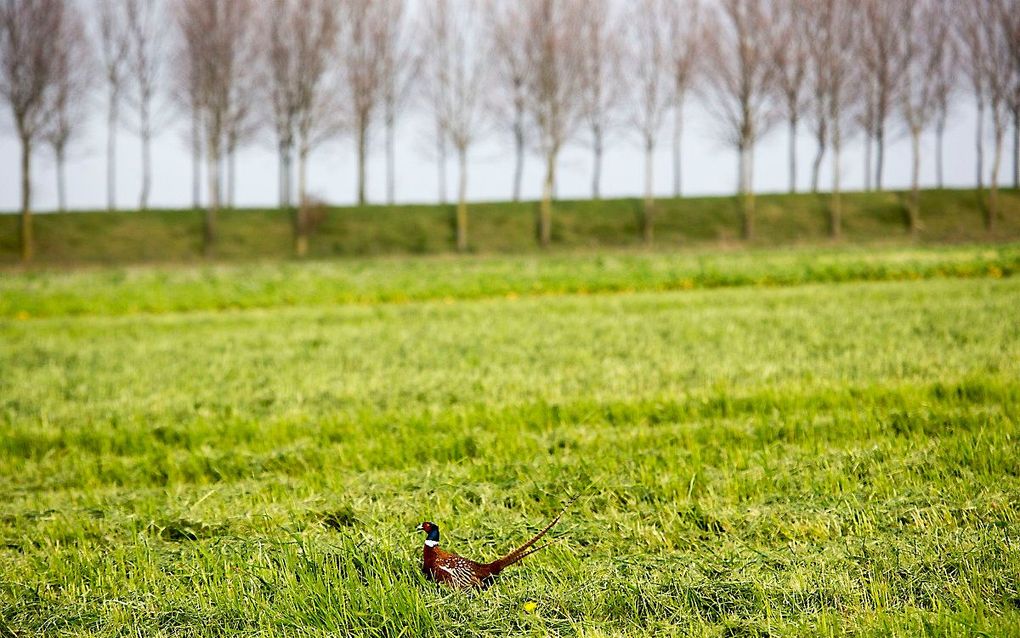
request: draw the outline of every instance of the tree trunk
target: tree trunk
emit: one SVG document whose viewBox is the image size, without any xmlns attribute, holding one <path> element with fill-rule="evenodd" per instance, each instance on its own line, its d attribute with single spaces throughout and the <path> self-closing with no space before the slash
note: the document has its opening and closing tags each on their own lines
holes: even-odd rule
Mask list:
<svg viewBox="0 0 1020 638">
<path fill-rule="evenodd" d="M 833 239 L 840 239 L 842 234 L 841 180 L 841 142 L 837 132 L 837 136 L 833 143 L 833 179 L 830 209 L 830 237 Z"/>
<path fill-rule="evenodd" d="M 978 99 L 977 104 L 976 143 L 976 156 L 977 186 L 979 193 L 984 187 L 984 135 L 985 105 L 983 99 Z"/>
<path fill-rule="evenodd" d="M 298 154 L 298 203 L 294 211 L 294 247 L 296 256 L 302 258 L 307 255 L 308 247 L 308 237 L 309 233 L 307 215 L 308 200 L 307 195 L 307 162 L 309 150 L 303 143 Z"/>
<path fill-rule="evenodd" d="M 107 150 L 107 209 L 111 212 L 116 209 L 116 128 L 118 115 L 119 94 L 117 88 L 111 88 L 109 96 L 108 125 Z"/>
<path fill-rule="evenodd" d="M 387 202 L 391 207 L 395 202 L 395 118 L 392 113 L 388 115 L 386 123 L 386 159 L 387 181 Z"/>
<path fill-rule="evenodd" d="M 227 159 L 226 191 L 225 198 L 228 209 L 235 209 L 236 180 L 236 148 L 232 145 L 228 152 Z"/>
<path fill-rule="evenodd" d="M 604 150 L 604 146 L 603 135 L 599 127 L 593 127 L 593 137 L 594 139 L 593 152 L 592 200 L 601 200 L 601 190 L 600 188 L 601 182 L 602 162 Z"/>
<path fill-rule="evenodd" d="M 945 120 L 940 120 L 936 127 L 936 176 L 937 186 L 940 190 L 944 188 L 944 156 L 943 152 L 944 142 L 944 136 L 946 125 Z"/>
<path fill-rule="evenodd" d="M 875 181 L 875 189 L 880 192 L 883 190 L 884 156 L 885 154 L 885 138 L 884 123 L 879 123 L 876 133 L 876 145 L 877 149 Z"/>
<path fill-rule="evenodd" d="M 742 144 L 738 146 L 738 168 L 736 184 L 736 190 L 739 196 L 743 194 L 745 185 L 745 163 L 746 159 L 743 146 Z"/>
<path fill-rule="evenodd" d="M 678 97 L 674 112 L 673 162 L 673 185 L 674 197 L 679 198 L 682 194 L 682 146 L 683 124 L 683 109 L 684 103 L 682 95 Z"/>
<path fill-rule="evenodd" d="M 34 242 L 32 222 L 31 199 L 31 181 L 30 177 L 31 163 L 31 144 L 26 135 L 21 137 L 22 148 L 21 165 L 22 176 L 21 193 L 20 242 L 21 258 L 24 263 L 32 262 L 34 254 Z"/>
<path fill-rule="evenodd" d="M 210 144 L 208 155 L 209 204 L 206 209 L 203 230 L 203 252 L 208 257 L 213 257 L 217 231 L 217 217 L 220 206 L 220 165 L 221 161 L 219 149 L 214 144 Z"/>
<path fill-rule="evenodd" d="M 1020 105 L 1012 110 L 1013 118 L 1013 189 L 1020 189 Z"/>
<path fill-rule="evenodd" d="M 466 252 L 468 248 L 468 215 L 466 198 L 467 184 L 467 147 L 458 148 L 459 170 L 458 201 L 456 215 L 456 239 L 458 252 Z"/>
<path fill-rule="evenodd" d="M 149 111 L 147 103 L 143 98 L 141 105 L 140 112 L 141 154 L 142 182 L 140 196 L 139 208 L 142 212 L 148 210 L 151 188 L 151 136 Z"/>
<path fill-rule="evenodd" d="M 289 209 L 292 204 L 291 185 L 292 187 L 292 147 L 285 143 L 281 143 L 278 149 L 279 157 L 279 193 L 280 207 L 283 209 Z"/>
<path fill-rule="evenodd" d="M 543 247 L 548 247 L 551 241 L 551 216 L 552 212 L 551 207 L 555 179 L 557 152 L 551 151 L 547 154 L 546 163 L 546 174 L 543 186 L 542 198 L 539 209 L 538 228 L 537 227 L 539 244 Z"/>
<path fill-rule="evenodd" d="M 755 238 L 755 221 L 756 205 L 754 187 L 754 149 L 753 142 L 748 141 L 746 149 L 747 159 L 745 164 L 746 168 L 746 186 L 744 202 L 744 239 L 749 241 Z"/>
<path fill-rule="evenodd" d="M 647 244 L 651 244 L 653 240 L 654 222 L 654 139 L 645 139 L 645 189 L 642 213 L 642 239 Z"/>
<path fill-rule="evenodd" d="M 812 193 L 819 193 L 820 172 L 821 166 L 826 150 L 826 145 L 824 141 L 819 140 L 818 147 L 812 169 Z"/>
<path fill-rule="evenodd" d="M 1004 127 L 997 125 L 994 136 L 994 142 L 992 164 L 992 169 L 990 178 L 989 197 L 989 204 L 986 210 L 985 219 L 986 230 L 991 233 L 994 229 L 999 215 L 998 200 L 999 183 L 998 179 L 999 173 L 1001 167 L 1005 133 Z"/>
<path fill-rule="evenodd" d="M 753 150 L 748 142 L 744 141 L 739 147 L 740 161 L 740 179 L 739 192 L 741 201 L 742 219 L 741 237 L 745 240 L 751 240 L 754 236 L 754 207 L 753 182 Z"/>
<path fill-rule="evenodd" d="M 515 157 L 515 165 L 512 198 L 514 202 L 519 202 L 521 198 L 524 161 L 525 142 L 523 118 L 523 107 L 518 106 L 515 114 L 514 133 Z"/>
<path fill-rule="evenodd" d="M 447 153 L 445 134 L 441 126 L 437 123 L 437 152 L 438 156 L 437 160 L 438 176 L 438 200 L 441 205 L 447 204 Z"/>
<path fill-rule="evenodd" d="M 366 172 L 367 150 L 367 117 L 361 117 L 358 123 L 357 146 L 358 163 L 357 184 L 357 200 L 359 206 L 363 206 L 367 203 L 366 192 Z"/>
<path fill-rule="evenodd" d="M 58 202 L 58 212 L 63 213 L 67 211 L 66 192 L 66 178 L 65 174 L 66 158 L 66 152 L 62 143 L 56 150 L 56 174 Z"/>
<path fill-rule="evenodd" d="M 199 112 L 197 108 L 193 108 L 192 119 L 192 181 L 193 209 L 198 210 L 201 206 L 201 169 L 202 155 L 201 128 Z"/>
<path fill-rule="evenodd" d="M 864 138 L 865 138 L 864 179 L 864 188 L 866 192 L 870 192 L 872 189 L 871 171 L 872 173 L 872 157 L 873 149 L 872 142 L 873 138 L 870 132 L 865 131 Z"/>
<path fill-rule="evenodd" d="M 908 229 L 912 237 L 916 237 L 919 231 L 920 223 L 920 188 L 919 184 L 920 172 L 920 155 L 921 151 L 920 144 L 920 130 L 916 129 L 911 132 L 912 152 L 911 191 L 910 201 L 907 207 L 908 216 L 907 221 L 908 225 Z"/>
<path fill-rule="evenodd" d="M 794 194 L 797 190 L 797 150 L 796 146 L 797 136 L 797 128 L 798 120 L 796 116 L 792 116 L 788 121 L 789 125 L 789 193 Z"/>
</svg>

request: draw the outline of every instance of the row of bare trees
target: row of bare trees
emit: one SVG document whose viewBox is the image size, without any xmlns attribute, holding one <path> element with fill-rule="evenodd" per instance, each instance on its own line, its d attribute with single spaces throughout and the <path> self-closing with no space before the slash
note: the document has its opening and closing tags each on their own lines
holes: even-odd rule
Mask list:
<svg viewBox="0 0 1020 638">
<path fill-rule="evenodd" d="M 456 231 L 458 249 L 469 247 L 466 195 L 472 151 L 482 138 L 503 138 L 515 152 L 512 199 L 520 199 L 525 159 L 532 152 L 544 163 L 541 201 L 536 218 L 536 237 L 542 245 L 550 243 L 558 158 L 567 144 L 581 144 L 592 151 L 592 198 L 601 196 L 602 161 L 608 146 L 630 137 L 646 154 L 642 237 L 653 241 L 655 216 L 653 159 L 666 130 L 672 128 L 673 194 L 682 194 L 684 116 L 692 98 L 714 119 L 714 134 L 736 151 L 744 238 L 754 236 L 754 152 L 759 140 L 783 123 L 789 134 L 789 191 L 798 191 L 797 140 L 806 128 L 817 145 L 809 187 L 818 191 L 822 163 L 829 155 L 833 173 L 828 225 L 834 238 L 842 234 L 841 181 L 844 147 L 855 136 L 864 141 L 866 189 L 883 189 L 887 145 L 893 136 L 909 136 L 912 150 L 912 186 L 904 221 L 913 234 L 921 227 L 919 181 L 922 134 L 935 133 L 937 179 L 942 186 L 943 138 L 955 99 L 968 92 L 977 105 L 978 188 L 990 172 L 985 222 L 990 229 L 998 216 L 998 183 L 1008 132 L 1013 129 L 1014 186 L 1020 181 L 1020 0 L 515 0 L 421 0 L 413 16 L 404 0 L 56 0 L 0 0 L 0 95 L 9 107 L 22 148 L 22 243 L 25 260 L 32 251 L 30 175 L 33 146 L 44 141 L 57 158 L 59 205 L 64 208 L 63 168 L 68 145 L 88 120 L 89 93 L 97 83 L 106 88 L 108 207 L 115 210 L 117 129 L 127 128 L 142 140 L 140 209 L 148 208 L 152 181 L 151 140 L 174 117 L 185 121 L 193 162 L 193 203 L 197 209 L 206 190 L 205 251 L 215 249 L 218 210 L 235 202 L 235 158 L 244 145 L 271 138 L 280 158 L 280 206 L 292 211 L 295 253 L 307 251 L 307 170 L 312 152 L 326 141 L 349 135 L 357 154 L 357 202 L 366 203 L 367 157 L 381 132 L 386 154 L 386 198 L 394 201 L 397 120 L 410 108 L 429 119 L 428 147 L 436 154 L 440 202 L 447 200 L 447 159 L 452 151 L 458 168 Z M 984 166 L 990 139 L 991 171 Z"/>
</svg>

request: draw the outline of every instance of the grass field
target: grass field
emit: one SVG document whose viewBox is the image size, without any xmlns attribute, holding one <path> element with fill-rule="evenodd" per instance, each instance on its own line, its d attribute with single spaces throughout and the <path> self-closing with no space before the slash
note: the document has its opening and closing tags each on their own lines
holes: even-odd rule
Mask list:
<svg viewBox="0 0 1020 638">
<path fill-rule="evenodd" d="M 0 273 L 0 622 L 17 636 L 418 636 L 423 635 L 956 636 L 1020 635 L 1020 290 L 1016 245 L 738 252 L 731 254 L 631 254 L 365 260 L 361 261 Z M 556 532 L 564 540 L 509 571 L 483 594 L 439 591 L 418 573 L 422 538 L 410 530 L 424 518 L 440 523 L 445 547 L 476 558 L 494 557 L 525 539 L 577 492 L 583 493 Z"/>
<path fill-rule="evenodd" d="M 37 262 L 44 265 L 109 264 L 201 261 L 202 213 L 190 210 L 164 210 L 145 212 L 81 212 L 36 216 Z M 455 251 L 453 206 L 401 205 L 332 208 L 311 238 L 308 254 L 313 257 L 440 254 Z M 985 232 L 979 195 L 971 190 L 930 190 L 922 193 L 922 228 L 916 241 L 924 243 L 997 242 L 1020 241 L 1020 191 L 1001 191 L 1001 217 L 993 233 Z M 641 246 L 641 201 L 635 198 L 597 201 L 561 201 L 554 204 L 552 245 L 558 251 Z M 655 242 L 658 248 L 740 246 L 740 204 L 731 196 L 657 200 Z M 828 194 L 770 195 L 758 196 L 755 247 L 828 244 L 828 209 L 830 202 Z M 222 261 L 288 258 L 292 253 L 291 220 L 286 212 L 278 210 L 221 211 L 216 258 Z M 469 215 L 470 250 L 479 254 L 535 252 L 535 202 L 509 203 L 472 203 Z M 843 196 L 844 240 L 852 244 L 881 244 L 910 242 L 904 224 L 905 194 L 894 192 L 848 193 Z M 0 215 L 0 264 L 16 264 L 19 259 L 16 215 Z"/>
</svg>

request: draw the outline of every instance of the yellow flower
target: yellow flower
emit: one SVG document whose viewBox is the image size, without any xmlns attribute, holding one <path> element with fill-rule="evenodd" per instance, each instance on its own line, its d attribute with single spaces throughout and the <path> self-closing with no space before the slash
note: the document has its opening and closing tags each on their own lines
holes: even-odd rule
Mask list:
<svg viewBox="0 0 1020 638">
<path fill-rule="evenodd" d="M 20 320 L 22 321 L 27 320 L 30 318 L 30 314 L 28 312 L 24 311 L 19 311 L 16 315 L 16 319 Z"/>
<path fill-rule="evenodd" d="M 529 614 L 534 612 L 537 608 L 537 604 L 533 601 L 527 601 L 523 606 L 524 611 Z"/>
</svg>

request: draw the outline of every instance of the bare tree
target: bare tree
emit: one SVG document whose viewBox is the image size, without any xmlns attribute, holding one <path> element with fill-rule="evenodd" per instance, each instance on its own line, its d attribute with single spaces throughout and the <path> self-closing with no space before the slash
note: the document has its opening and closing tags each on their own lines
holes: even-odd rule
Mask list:
<svg viewBox="0 0 1020 638">
<path fill-rule="evenodd" d="M 863 18 L 859 52 L 865 73 L 866 83 L 865 94 L 872 99 L 869 120 L 873 128 L 865 133 L 873 138 L 877 148 L 875 172 L 875 188 L 881 191 L 883 187 L 887 125 L 898 99 L 898 90 L 903 86 L 904 26 L 907 22 L 910 2 L 879 0 L 859 0 Z"/>
<path fill-rule="evenodd" d="M 789 133 L 788 159 L 789 163 L 789 193 L 797 192 L 797 140 L 798 128 L 807 99 L 807 94 L 811 53 L 806 17 L 812 5 L 811 0 L 773 0 L 772 7 L 775 38 L 772 51 L 774 69 L 775 85 L 788 127 Z M 814 184 L 817 189 L 817 177 Z"/>
<path fill-rule="evenodd" d="M 67 208 L 65 169 L 68 149 L 72 141 L 81 134 L 88 115 L 89 95 L 94 72 L 92 53 L 82 17 L 74 5 L 67 5 L 58 36 L 52 43 L 50 50 L 53 62 L 53 81 L 49 97 L 44 136 L 54 153 L 56 164 L 58 210 L 63 213 Z"/>
<path fill-rule="evenodd" d="M 381 0 L 388 15 L 384 23 L 384 32 L 381 38 L 381 77 L 386 163 L 386 200 L 391 206 L 395 201 L 396 165 L 396 124 L 398 115 L 407 101 L 416 73 L 418 61 L 411 46 L 412 42 L 406 31 L 406 8 L 404 0 Z"/>
<path fill-rule="evenodd" d="M 853 0 L 812 0 L 809 6 L 803 6 L 814 41 L 812 45 L 816 93 L 821 102 L 816 108 L 821 112 L 833 154 L 832 164 L 833 174 L 829 215 L 829 229 L 831 238 L 839 238 L 842 234 L 841 178 L 842 174 L 841 154 L 845 138 L 852 123 L 857 119 L 856 108 L 860 101 L 857 65 L 854 55 L 855 37 L 858 32 L 858 17 Z"/>
<path fill-rule="evenodd" d="M 141 158 L 142 180 L 139 199 L 139 209 L 148 210 L 152 181 L 151 156 L 151 141 L 153 134 L 153 103 L 159 85 L 164 57 L 165 31 L 167 18 L 162 0 L 125 0 L 126 13 L 127 71 L 130 81 L 128 97 L 137 110 L 137 131 L 141 141 Z"/>
<path fill-rule="evenodd" d="M 742 235 L 746 240 L 754 237 L 753 156 L 756 143 L 774 123 L 774 112 L 770 104 L 770 97 L 773 92 L 772 38 L 766 0 L 721 0 L 716 18 L 718 23 L 706 52 L 711 71 L 706 77 L 706 97 L 718 111 L 724 139 L 738 151 L 738 194 L 742 200 Z"/>
<path fill-rule="evenodd" d="M 997 0 L 997 19 L 1001 25 L 1011 65 L 1009 69 L 1003 69 L 1012 80 L 1012 90 L 1009 95 L 1008 102 L 1013 124 L 1013 138 L 1012 142 L 1013 154 L 1013 188 L 1020 188 L 1020 0 Z"/>
<path fill-rule="evenodd" d="M 1010 24 L 1015 19 L 1016 5 L 1015 0 L 983 0 L 976 3 L 979 7 L 979 24 L 983 26 L 986 49 L 984 77 L 987 83 L 988 104 L 993 128 L 993 151 L 989 190 L 989 201 L 985 215 L 986 230 L 992 231 L 1000 213 L 998 205 L 999 176 L 1012 103 L 1017 88 L 1014 65 L 1011 54 L 1014 44 L 1011 40 L 1014 34 Z"/>
<path fill-rule="evenodd" d="M 350 105 L 350 122 L 355 136 L 358 166 L 357 173 L 357 200 L 359 205 L 366 204 L 366 169 L 370 132 L 376 117 L 383 91 L 383 72 L 385 43 L 387 39 L 389 14 L 387 3 L 374 0 L 348 0 L 346 3 L 344 46 L 340 47 L 340 60 L 346 84 L 346 92 Z"/>
<path fill-rule="evenodd" d="M 831 51 L 827 39 L 812 33 L 809 44 L 809 59 L 810 69 L 809 86 L 810 126 L 816 142 L 816 152 L 812 163 L 811 184 L 811 193 L 818 193 L 822 163 L 830 142 L 828 97 L 831 93 L 830 79 L 827 73 Z M 819 11 L 814 11 L 816 19 Z"/>
<path fill-rule="evenodd" d="M 192 210 L 198 210 L 201 206 L 204 125 L 202 107 L 203 91 L 200 83 L 204 74 L 203 52 L 201 47 L 191 45 L 188 41 L 188 32 L 183 27 L 189 20 L 183 0 L 173 0 L 169 6 L 172 22 L 175 26 L 172 33 L 168 68 L 171 70 L 171 96 L 177 106 L 187 117 L 188 127 L 186 137 L 191 156 L 192 172 Z"/>
<path fill-rule="evenodd" d="M 537 234 L 540 245 L 548 246 L 551 239 L 552 201 L 556 179 L 556 171 L 559 154 L 566 143 L 574 134 L 582 119 L 580 95 L 581 75 L 581 59 L 578 34 L 579 12 L 586 10 L 586 4 L 577 0 L 526 0 L 527 13 L 526 50 L 529 61 L 526 67 L 534 71 L 528 75 L 525 87 L 526 105 L 531 125 L 534 129 L 533 142 L 545 161 L 545 174 L 537 224 Z"/>
<path fill-rule="evenodd" d="M 263 17 L 261 37 L 266 45 L 264 49 L 263 83 L 269 112 L 268 116 L 275 139 L 278 155 L 279 183 L 279 207 L 288 209 L 292 206 L 293 162 L 296 122 L 298 114 L 298 98 L 295 79 L 301 70 L 295 37 L 297 19 L 295 2 L 291 0 L 272 0 Z M 294 230 L 297 237 L 297 221 L 295 216 Z"/>
<path fill-rule="evenodd" d="M 984 164 L 984 143 L 985 139 L 984 126 L 986 118 L 986 106 L 988 90 L 988 84 L 986 75 L 988 46 L 984 22 L 987 12 L 987 2 L 980 0 L 955 4 L 956 14 L 954 21 L 956 28 L 956 38 L 959 43 L 964 71 L 975 99 L 976 111 L 976 131 L 975 135 L 976 153 L 976 182 L 979 193 L 983 190 L 985 173 Z"/>
<path fill-rule="evenodd" d="M 255 24 L 253 20 L 253 4 L 251 0 L 232 0 L 228 2 L 209 2 L 205 0 L 177 0 L 177 20 L 181 33 L 185 59 L 197 62 L 191 70 L 196 75 L 188 80 L 194 84 L 194 97 L 203 126 L 208 170 L 209 198 L 203 229 L 204 250 L 207 255 L 212 254 L 217 236 L 217 216 L 222 203 L 222 191 L 221 176 L 229 128 L 235 117 L 233 112 L 238 81 L 251 59 L 246 49 L 252 44 L 251 36 Z"/>
<path fill-rule="evenodd" d="M 468 212 L 466 198 L 468 179 L 468 156 L 471 148 L 477 141 L 484 128 L 485 107 L 483 97 L 489 84 L 488 61 L 479 40 L 482 35 L 479 25 L 482 19 L 481 10 L 475 0 L 434 0 L 426 5 L 424 17 L 425 41 L 441 44 L 440 55 L 430 56 L 426 60 L 423 69 L 427 80 L 421 84 L 429 107 L 443 136 L 447 138 L 457 154 L 459 175 L 456 220 L 456 240 L 458 251 L 468 250 Z"/>
<path fill-rule="evenodd" d="M 330 73 L 329 64 L 336 49 L 340 26 L 338 10 L 333 0 L 304 0 L 300 2 L 291 2 L 288 25 L 292 30 L 290 43 L 295 49 L 295 71 L 292 81 L 292 91 L 294 96 L 295 132 L 298 154 L 298 190 L 299 204 L 294 217 L 295 252 L 299 257 L 307 254 L 309 225 L 307 211 L 310 205 L 307 190 L 307 166 L 310 152 L 324 141 L 336 135 L 343 127 L 342 110 L 337 103 L 338 87 Z"/>
<path fill-rule="evenodd" d="M 656 143 L 668 112 L 674 103 L 672 91 L 674 82 L 670 46 L 670 20 L 665 19 L 672 8 L 673 0 L 640 0 L 633 5 L 633 11 L 627 18 L 632 30 L 629 39 L 632 43 L 630 71 L 634 78 L 635 91 L 631 121 L 640 138 L 645 158 L 645 174 L 644 197 L 642 212 L 642 237 L 647 244 L 653 240 L 654 218 L 654 155 Z"/>
<path fill-rule="evenodd" d="M 873 189 L 872 182 L 873 174 L 872 165 L 874 154 L 874 132 L 876 128 L 876 93 L 874 89 L 874 83 L 866 80 L 863 73 L 860 80 L 860 100 L 856 123 L 863 135 L 864 149 L 863 157 L 864 161 L 863 180 L 863 190 L 869 192 Z"/>
<path fill-rule="evenodd" d="M 417 85 L 417 94 L 430 117 L 434 128 L 431 134 L 434 144 L 438 175 L 437 180 L 438 194 L 437 201 L 444 206 L 447 201 L 447 146 L 449 138 L 444 115 L 449 94 L 452 90 L 453 44 L 451 5 L 449 0 L 438 0 L 423 7 L 418 24 L 420 51 L 416 54 L 421 59 L 423 79 Z"/>
<path fill-rule="evenodd" d="M 100 57 L 108 89 L 107 118 L 107 208 L 112 212 L 116 207 L 116 133 L 120 118 L 119 112 L 121 96 L 127 69 L 129 42 L 125 21 L 124 0 L 97 0 L 96 25 L 100 49 Z"/>
<path fill-rule="evenodd" d="M 903 73 L 904 83 L 899 102 L 900 115 L 910 136 L 912 149 L 911 196 L 906 208 L 908 229 L 913 236 L 920 231 L 920 185 L 921 135 L 932 122 L 937 112 L 936 70 L 944 53 L 943 41 L 948 39 L 948 26 L 940 18 L 936 0 L 903 0 L 907 19 L 903 24 Z"/>
<path fill-rule="evenodd" d="M 258 106 L 259 90 L 255 43 L 251 38 L 254 33 L 254 27 L 248 27 L 246 37 L 238 43 L 237 61 L 234 66 L 236 72 L 227 95 L 228 102 L 224 124 L 224 169 L 221 174 L 225 177 L 225 185 L 221 184 L 221 200 L 227 208 L 234 209 L 236 202 L 236 161 L 238 150 L 256 139 L 261 127 Z"/>
<path fill-rule="evenodd" d="M 933 61 L 932 78 L 935 104 L 933 117 L 936 137 L 936 182 L 939 189 L 944 188 L 944 139 L 952 104 L 958 85 L 957 75 L 961 60 L 959 41 L 955 36 L 955 26 L 961 5 L 953 0 L 935 0 L 933 21 L 940 44 L 940 51 Z"/>
<path fill-rule="evenodd" d="M 582 80 L 580 90 L 581 108 L 588 134 L 588 140 L 593 151 L 592 198 L 598 200 L 601 195 L 602 163 L 608 135 L 619 125 L 619 112 L 626 94 L 625 79 L 622 69 L 623 44 L 619 35 L 620 28 L 613 16 L 610 0 L 591 0 L 586 11 L 581 16 L 580 48 Z"/>
<path fill-rule="evenodd" d="M 32 261 L 34 245 L 31 209 L 31 162 L 33 146 L 43 132 L 48 112 L 47 99 L 55 81 L 55 58 L 51 51 L 52 43 L 59 41 L 66 7 L 65 0 L 0 0 L 0 96 L 10 107 L 15 127 L 21 146 L 21 211 L 19 232 L 21 257 L 24 262 Z"/>
<path fill-rule="evenodd" d="M 533 70 L 530 66 L 533 60 L 528 51 L 529 4 L 535 1 L 510 2 L 489 0 L 486 11 L 488 22 L 487 38 L 490 42 L 496 81 L 493 86 L 493 97 L 488 104 L 493 113 L 492 119 L 508 131 L 513 141 L 515 156 L 515 166 L 513 175 L 512 198 L 514 202 L 520 201 L 527 139 L 526 134 L 527 86 Z"/>
<path fill-rule="evenodd" d="M 694 87 L 700 71 L 699 59 L 706 39 L 702 17 L 702 7 L 701 0 L 684 0 L 678 3 L 671 3 L 666 17 L 669 23 L 672 58 L 671 62 L 673 81 L 672 93 L 673 97 L 673 193 L 676 198 L 682 195 L 682 146 L 684 126 L 684 112 L 688 94 Z"/>
</svg>

